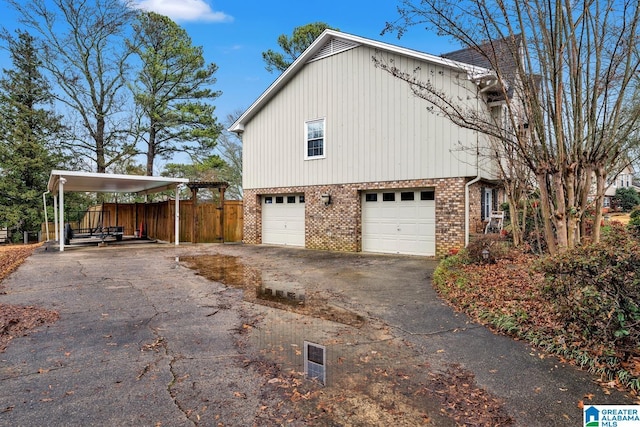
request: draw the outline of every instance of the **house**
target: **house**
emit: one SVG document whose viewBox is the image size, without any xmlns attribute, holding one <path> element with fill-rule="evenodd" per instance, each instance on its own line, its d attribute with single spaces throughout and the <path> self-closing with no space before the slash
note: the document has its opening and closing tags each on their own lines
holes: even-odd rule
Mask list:
<svg viewBox="0 0 640 427">
<path fill-rule="evenodd" d="M 372 59 L 393 64 L 432 84 L 472 108 L 489 111 L 485 99 L 476 97 L 492 78 L 489 69 L 327 29 L 228 129 L 241 135 L 243 143 L 244 243 L 287 245 L 326 250 L 375 252 L 438 256 L 465 246 L 471 233 L 482 230 L 482 219 L 497 207 L 495 187 L 498 177 L 497 168 L 478 152 L 490 143 L 483 135 L 457 126 L 434 110 L 426 101 L 415 96 L 410 85 L 377 66 Z"/>
<path fill-rule="evenodd" d="M 9 242 L 10 234 L 8 228 L 4 227 L 0 227 L 0 243 L 5 243 Z"/>
<path fill-rule="evenodd" d="M 616 208 L 614 199 L 618 188 L 632 188 L 640 194 L 640 187 L 634 183 L 634 169 L 631 165 L 627 166 L 613 178 L 607 180 L 603 203 L 603 208 L 607 211 Z"/>
</svg>

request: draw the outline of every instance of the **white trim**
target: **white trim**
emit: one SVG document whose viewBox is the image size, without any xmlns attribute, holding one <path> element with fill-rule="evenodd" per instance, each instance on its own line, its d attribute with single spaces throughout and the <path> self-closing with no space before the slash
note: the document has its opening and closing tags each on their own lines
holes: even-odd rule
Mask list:
<svg viewBox="0 0 640 427">
<path fill-rule="evenodd" d="M 327 141 L 326 140 L 326 117 L 314 119 L 304 121 L 304 160 L 317 160 L 326 158 Z M 322 122 L 323 131 L 323 135 L 322 139 L 323 143 L 322 148 L 322 155 L 310 156 L 308 154 L 308 145 L 309 141 L 308 136 L 308 125 L 312 123 L 316 123 L 318 122 Z"/>
</svg>

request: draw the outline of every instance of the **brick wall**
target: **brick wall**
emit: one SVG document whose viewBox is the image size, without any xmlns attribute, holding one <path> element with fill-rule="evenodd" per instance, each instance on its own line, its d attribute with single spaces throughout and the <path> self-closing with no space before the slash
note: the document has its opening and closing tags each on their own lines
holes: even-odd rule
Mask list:
<svg viewBox="0 0 640 427">
<path fill-rule="evenodd" d="M 483 186 L 486 185 L 481 182 L 478 182 L 471 185 L 469 189 L 470 221 L 470 228 L 469 230 L 471 234 L 483 232 L 483 225 L 481 215 L 481 202 Z"/>
<path fill-rule="evenodd" d="M 312 249 L 343 251 L 361 251 L 361 191 L 368 190 L 414 188 L 435 188 L 436 224 L 436 256 L 446 255 L 451 249 L 464 247 L 464 194 L 465 178 L 451 178 L 453 179 L 392 181 L 320 186 L 244 189 L 244 243 L 257 244 L 262 242 L 262 229 L 260 195 L 273 194 L 305 194 L 305 247 Z M 320 197 L 324 194 L 331 194 L 331 205 L 325 206 Z"/>
</svg>

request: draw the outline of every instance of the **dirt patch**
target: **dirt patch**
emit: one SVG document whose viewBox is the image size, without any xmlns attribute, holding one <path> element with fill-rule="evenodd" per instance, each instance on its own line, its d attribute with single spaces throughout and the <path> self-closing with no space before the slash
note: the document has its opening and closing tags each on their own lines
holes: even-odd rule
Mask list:
<svg viewBox="0 0 640 427">
<path fill-rule="evenodd" d="M 260 268 L 261 262 L 253 258 L 251 266 L 245 265 L 235 256 L 216 254 L 186 257 L 180 260 L 206 278 L 244 291 L 245 301 L 270 308 L 258 310 L 259 314 L 255 319 L 246 319 L 243 340 L 252 340 L 256 351 L 245 361 L 266 378 L 261 390 L 263 403 L 256 418 L 260 425 L 329 426 L 341 425 L 450 426 L 508 426 L 513 424 L 501 401 L 478 386 L 472 373 L 457 365 L 450 365 L 443 371 L 435 371 L 410 343 L 392 334 L 389 327 L 372 318 L 365 319 L 357 313 L 334 306 L 336 296 L 311 283 L 299 284 L 287 274 L 287 267 L 270 265 Z M 302 348 L 291 348 L 293 340 L 286 336 L 278 342 L 283 333 L 296 334 L 296 326 L 315 322 L 305 316 L 341 323 L 344 327 L 332 326 L 320 331 L 326 344 L 333 349 L 340 348 L 331 361 L 338 372 L 327 386 L 308 379 L 290 359 L 300 355 Z M 263 340 L 254 338 L 258 333 L 267 336 Z M 286 312 L 271 311 L 271 307 Z"/>
<path fill-rule="evenodd" d="M 17 306 L 5 304 L 0 304 L 0 352 L 4 352 L 8 344 L 13 338 L 26 335 L 31 330 L 43 324 L 55 322 L 59 317 L 58 312 L 43 309 L 31 306 Z M 34 245 L 14 245 L 0 246 L 0 282 L 22 264 L 34 251 L 40 244 Z M 0 283 L 0 294 L 4 293 Z"/>
<path fill-rule="evenodd" d="M 57 312 L 31 306 L 17 306 L 4 304 L 0 304 L 0 352 L 4 352 L 9 343 L 13 338 L 27 335 L 29 331 L 41 325 L 54 322 L 58 320 L 59 316 Z"/>
<path fill-rule="evenodd" d="M 619 222 L 625 225 L 629 224 L 630 218 L 630 214 L 628 213 L 612 213 L 610 214 L 609 215 L 609 220 Z"/>
</svg>

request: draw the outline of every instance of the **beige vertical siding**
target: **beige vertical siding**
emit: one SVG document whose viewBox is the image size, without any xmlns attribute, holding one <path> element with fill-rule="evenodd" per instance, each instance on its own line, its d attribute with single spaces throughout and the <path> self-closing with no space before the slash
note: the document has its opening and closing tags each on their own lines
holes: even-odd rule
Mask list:
<svg viewBox="0 0 640 427">
<path fill-rule="evenodd" d="M 410 71 L 418 68 L 424 80 L 430 80 L 448 93 L 474 105 L 476 101 L 469 97 L 475 90 L 462 71 L 457 79 L 457 71 L 387 53 L 380 53 L 368 47 L 362 46 L 308 64 L 246 125 L 243 137 L 244 169 L 244 188 L 256 188 L 419 179 L 424 178 L 445 178 L 476 175 L 475 145 L 476 133 L 456 127 L 447 119 L 429 111 L 427 102 L 413 95 L 407 84 L 374 66 L 372 56 L 394 61 L 399 68 Z M 325 141 L 326 158 L 315 160 L 304 160 L 305 141 L 304 121 L 326 118 Z"/>
</svg>

